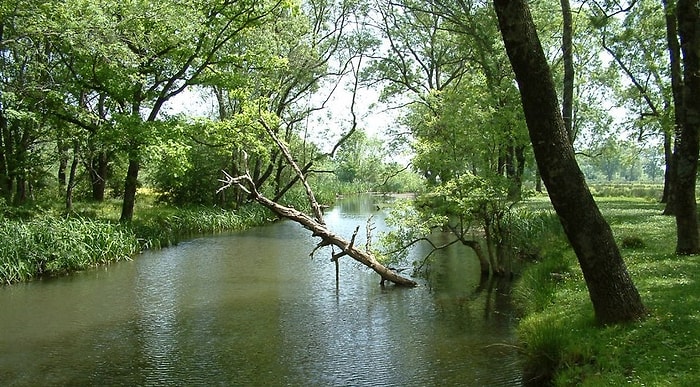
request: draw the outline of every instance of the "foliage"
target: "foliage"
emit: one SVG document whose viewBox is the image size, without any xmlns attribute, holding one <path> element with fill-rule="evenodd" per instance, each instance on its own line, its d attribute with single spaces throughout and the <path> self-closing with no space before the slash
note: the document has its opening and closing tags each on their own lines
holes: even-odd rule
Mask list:
<svg viewBox="0 0 700 387">
<path fill-rule="evenodd" d="M 448 220 L 447 215 L 419 211 L 414 204 L 413 200 L 405 199 L 394 201 L 388 211 L 386 222 L 392 231 L 381 233 L 379 241 L 379 248 L 376 252 L 381 261 L 396 264 L 403 261 L 408 255 L 408 246 L 430 236 L 433 231 L 441 229 Z"/>
<path fill-rule="evenodd" d="M 609 220 L 619 242 L 632 239 L 644 241 L 644 246 L 620 244 L 627 265 L 650 311 L 650 315 L 645 321 L 624 325 L 601 328 L 595 324 L 581 272 L 576 264 L 573 252 L 553 240 L 543 239 L 544 251 L 541 262 L 528 267 L 516 286 L 517 302 L 524 307 L 525 315 L 518 327 L 518 335 L 521 342 L 526 366 L 531 367 L 531 376 L 553 376 L 555 384 L 563 386 L 578 385 L 590 386 L 627 384 L 642 385 L 693 385 L 698 384 L 697 359 L 700 354 L 700 332 L 697 322 L 700 300 L 689 296 L 700 292 L 700 285 L 691 279 L 700 269 L 700 261 L 695 257 L 677 257 L 673 252 L 673 219 L 662 216 L 660 204 L 645 199 L 612 198 L 598 200 L 602 211 Z"/>
<path fill-rule="evenodd" d="M 176 244 L 183 239 L 198 235 L 219 233 L 224 231 L 239 230 L 262 224 L 270 219 L 270 214 L 263 209 L 256 206 L 249 205 L 234 212 L 221 209 L 206 207 L 174 208 L 168 211 L 161 210 L 141 216 L 135 220 L 131 226 L 135 235 L 139 236 L 139 241 L 144 249 L 167 247 Z"/>
</svg>

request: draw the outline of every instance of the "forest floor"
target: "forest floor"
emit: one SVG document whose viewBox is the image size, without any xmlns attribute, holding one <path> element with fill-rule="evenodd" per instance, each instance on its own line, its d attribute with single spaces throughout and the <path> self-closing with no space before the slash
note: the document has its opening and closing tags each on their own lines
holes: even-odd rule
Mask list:
<svg viewBox="0 0 700 387">
<path fill-rule="evenodd" d="M 600 327 L 595 324 L 593 310 L 583 277 L 573 252 L 561 234 L 544 238 L 539 261 L 527 268 L 516 287 L 515 296 L 518 304 L 522 306 L 524 316 L 518 325 L 518 334 L 522 344 L 525 366 L 533 377 L 551 378 L 556 386 L 609 386 L 616 385 L 657 386 L 700 386 L 700 256 L 677 256 L 674 252 L 676 240 L 674 217 L 661 215 L 664 206 L 652 199 L 608 198 L 597 198 L 598 205 L 612 228 L 626 264 L 648 310 L 648 317 L 642 321 L 623 325 Z M 547 198 L 533 198 L 526 204 L 538 208 L 546 207 Z"/>
</svg>

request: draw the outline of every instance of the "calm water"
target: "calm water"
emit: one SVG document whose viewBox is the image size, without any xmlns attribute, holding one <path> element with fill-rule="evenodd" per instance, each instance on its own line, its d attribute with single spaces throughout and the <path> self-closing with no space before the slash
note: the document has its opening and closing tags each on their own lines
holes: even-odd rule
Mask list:
<svg viewBox="0 0 700 387">
<path fill-rule="evenodd" d="M 0 288 L 0 385 L 125 385 L 394 386 L 507 386 L 520 385 L 520 371 L 513 344 L 513 320 L 508 306 L 507 284 L 479 283 L 478 263 L 466 250 L 452 249 L 441 255 L 428 280 L 420 280 L 420 288 L 379 287 L 379 277 L 347 258 L 341 259 L 340 282 L 336 288 L 334 266 L 329 260 L 330 250 L 320 250 L 312 261 L 308 256 L 316 241 L 308 231 L 289 221 L 230 235 L 200 238 L 163 250 L 144 254 L 131 261 L 66 277 Z M 327 215 L 327 224 L 348 237 L 359 224 L 364 235 L 365 221 L 375 207 L 369 198 L 345 200 Z M 384 226 L 380 213 L 375 213 L 376 233 Z"/>
</svg>

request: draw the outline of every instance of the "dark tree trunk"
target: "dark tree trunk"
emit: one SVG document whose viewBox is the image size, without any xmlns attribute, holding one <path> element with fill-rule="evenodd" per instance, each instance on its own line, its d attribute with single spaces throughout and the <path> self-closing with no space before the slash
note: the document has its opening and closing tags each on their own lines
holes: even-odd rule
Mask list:
<svg viewBox="0 0 700 387">
<path fill-rule="evenodd" d="M 614 240 L 611 229 L 602 216 L 587 186 L 582 173 L 576 161 L 573 149 L 566 132 L 549 66 L 545 57 L 526 0 L 495 0 L 494 3 L 506 49 L 518 83 L 528 128 L 538 166 L 554 207 L 578 259 L 586 282 L 597 320 L 600 324 L 610 324 L 642 319 L 646 312 L 638 292 L 631 279 Z"/>
<path fill-rule="evenodd" d="M 571 9 L 569 0 L 560 0 L 562 9 L 563 23 L 562 48 L 564 71 L 562 103 L 562 114 L 566 131 L 570 142 L 573 144 L 575 139 L 573 124 L 573 98 L 574 80 L 573 45 L 572 41 L 573 31 L 573 25 Z"/>
<path fill-rule="evenodd" d="M 12 180 L 10 176 L 10 163 L 8 159 L 12 154 L 7 152 L 9 147 L 10 151 L 12 146 L 8 144 L 9 138 L 9 129 L 7 120 L 1 107 L 0 108 L 0 197 L 5 199 L 6 203 L 10 202 L 12 195 Z"/>
<path fill-rule="evenodd" d="M 28 199 L 29 186 L 27 165 L 28 165 L 27 159 L 29 147 L 31 141 L 29 131 L 25 130 L 20 139 L 14 147 L 14 152 L 11 158 L 12 162 L 10 170 L 10 178 L 15 181 L 15 195 L 13 199 L 13 205 L 18 206 L 26 203 Z"/>
<path fill-rule="evenodd" d="M 683 85 L 680 52 L 680 44 L 678 40 L 678 30 L 677 21 L 675 13 L 675 7 L 669 4 L 668 0 L 662 0 L 665 14 L 666 34 L 669 53 L 669 59 L 671 74 L 671 82 L 674 112 L 674 127 L 673 134 L 669 133 L 664 133 L 664 145 L 666 166 L 664 186 L 664 195 L 661 202 L 666 203 L 664 211 L 664 215 L 675 215 L 675 187 L 677 175 L 677 142 L 681 135 L 683 123 L 681 118 L 682 106 L 682 93 Z"/>
<path fill-rule="evenodd" d="M 525 161 L 525 147 L 521 145 L 510 145 L 508 149 L 506 167 L 506 173 L 510 184 L 508 188 L 508 199 L 512 201 L 519 201 L 522 196 L 522 185 Z"/>
<path fill-rule="evenodd" d="M 683 56 L 683 81 L 682 108 L 680 112 L 682 125 L 681 135 L 678 142 L 677 177 L 675 190 L 676 198 L 675 206 L 676 212 L 677 239 L 676 254 L 695 254 L 700 253 L 700 236 L 698 230 L 698 220 L 696 198 L 696 179 L 698 164 L 698 153 L 700 149 L 700 6 L 700 0 L 679 0 L 677 6 L 678 28 Z"/>
<path fill-rule="evenodd" d="M 68 148 L 62 139 L 59 139 L 57 144 L 59 164 L 57 174 L 58 183 L 59 189 L 59 193 L 62 194 L 66 187 L 67 179 L 66 170 L 68 166 Z"/>
<path fill-rule="evenodd" d="M 122 211 L 120 221 L 125 222 L 130 222 L 133 218 L 138 176 L 140 165 L 138 158 L 138 150 L 133 150 L 130 153 L 129 164 L 127 174 L 125 181 L 125 185 Z"/>
<path fill-rule="evenodd" d="M 673 215 L 672 207 L 673 187 L 673 180 L 676 175 L 675 161 L 673 147 L 673 133 L 666 131 L 664 134 L 664 158 L 666 167 L 664 173 L 664 187 L 661 202 L 666 204 L 663 214 L 666 215 Z"/>
<path fill-rule="evenodd" d="M 27 197 L 28 199 L 27 192 L 28 190 L 26 177 L 22 175 L 16 176 L 16 180 L 15 187 L 16 187 L 15 194 L 13 201 L 13 205 L 19 206 L 27 202 Z"/>
<path fill-rule="evenodd" d="M 488 277 L 490 273 L 490 266 L 491 266 L 489 261 L 485 255 L 481 246 L 480 242 L 476 240 L 462 240 L 462 243 L 466 246 L 470 247 L 474 251 L 477 256 L 480 266 L 480 270 L 482 277 Z"/>
<path fill-rule="evenodd" d="M 535 175 L 535 179 L 536 183 L 535 190 L 536 192 L 541 193 L 543 192 L 541 174 L 538 168 L 537 169 Z"/>
</svg>

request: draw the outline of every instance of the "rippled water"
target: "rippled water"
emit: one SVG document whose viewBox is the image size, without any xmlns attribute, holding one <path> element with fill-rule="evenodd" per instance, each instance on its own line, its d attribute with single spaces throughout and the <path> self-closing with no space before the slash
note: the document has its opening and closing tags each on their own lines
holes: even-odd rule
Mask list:
<svg viewBox="0 0 700 387">
<path fill-rule="evenodd" d="M 520 385 L 520 372 L 513 346 L 513 323 L 507 293 L 508 284 L 479 283 L 478 263 L 462 249 L 445 251 L 431 271 L 431 280 L 414 289 L 380 285 L 378 276 L 347 259 L 341 259 L 340 285 L 336 288 L 334 267 L 329 261 L 329 250 L 318 252 L 313 261 L 308 255 L 315 241 L 308 231 L 291 222 L 283 222 L 231 235 L 199 238 L 162 251 L 145 253 L 136 260 L 66 277 L 0 288 L 0 385 L 214 385 L 365 386 Z M 326 218 L 330 226 L 349 237 L 356 226 L 363 228 L 373 203 L 362 200 L 351 200 L 334 209 Z M 384 227 L 380 214 L 374 219 L 378 228 Z"/>
</svg>

